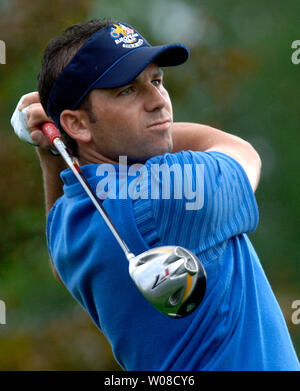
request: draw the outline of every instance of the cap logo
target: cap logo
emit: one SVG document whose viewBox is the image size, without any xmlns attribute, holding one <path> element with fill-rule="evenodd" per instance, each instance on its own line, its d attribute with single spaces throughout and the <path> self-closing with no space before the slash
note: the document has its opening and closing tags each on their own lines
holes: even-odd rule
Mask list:
<svg viewBox="0 0 300 391">
<path fill-rule="evenodd" d="M 114 40 L 116 45 L 122 44 L 122 47 L 127 48 L 134 48 L 138 47 L 142 45 L 144 41 L 140 38 L 138 39 L 139 35 L 135 30 L 126 26 L 122 24 L 114 24 L 111 28 L 110 35 Z"/>
</svg>

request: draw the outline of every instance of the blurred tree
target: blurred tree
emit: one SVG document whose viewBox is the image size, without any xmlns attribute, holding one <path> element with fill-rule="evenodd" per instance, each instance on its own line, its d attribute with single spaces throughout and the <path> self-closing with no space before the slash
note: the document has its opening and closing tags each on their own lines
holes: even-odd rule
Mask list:
<svg viewBox="0 0 300 391">
<path fill-rule="evenodd" d="M 108 343 L 96 328 L 83 309 L 74 301 L 66 290 L 53 278 L 48 259 L 45 236 L 45 222 L 42 183 L 38 161 L 32 148 L 17 141 L 10 127 L 9 120 L 19 97 L 23 94 L 36 89 L 36 81 L 40 66 L 42 53 L 48 41 L 70 25 L 85 21 L 91 2 L 79 0 L 65 1 L 55 0 L 46 4 L 38 1 L 13 0 L 1 3 L 0 37 L 7 45 L 7 65 L 0 65 L 0 128 L 2 139 L 0 146 L 0 173 L 1 177 L 0 208 L 1 215 L 0 224 L 0 298 L 5 301 L 7 310 L 7 324 L 0 326 L 1 351 L 0 356 L 0 369 L 5 370 L 73 370 L 87 369 L 100 370 L 118 370 Z"/>
<path fill-rule="evenodd" d="M 49 266 L 44 232 L 45 227 L 42 186 L 38 161 L 32 148 L 17 141 L 9 125 L 9 120 L 16 103 L 21 95 L 36 88 L 36 78 L 39 71 L 42 52 L 47 42 L 69 25 L 89 19 L 109 16 L 136 26 L 153 44 L 180 41 L 191 48 L 191 59 L 182 68 L 169 69 L 166 73 L 166 84 L 173 101 L 176 120 L 205 123 L 235 134 L 252 142 L 261 155 L 263 163 L 262 177 L 257 196 L 260 213 L 260 225 L 251 238 L 285 316 L 298 354 L 300 353 L 300 326 L 291 324 L 292 302 L 300 298 L 299 237 L 300 232 L 299 153 L 300 134 L 298 122 L 299 66 L 291 62 L 292 42 L 300 38 L 298 29 L 299 1 L 289 0 L 284 3 L 272 0 L 244 2 L 233 0 L 154 0 L 150 2 L 133 0 L 108 1 L 56 0 L 47 3 L 21 0 L 1 0 L 0 38 L 7 44 L 7 65 L 0 65 L 0 129 L 2 137 L 0 145 L 0 175 L 1 179 L 0 206 L 1 217 L 0 222 L 0 298 L 7 303 L 7 325 L 0 327 L 1 350 L 0 355 L 0 369 L 118 369 L 107 343 L 84 312 L 53 278 Z"/>
</svg>

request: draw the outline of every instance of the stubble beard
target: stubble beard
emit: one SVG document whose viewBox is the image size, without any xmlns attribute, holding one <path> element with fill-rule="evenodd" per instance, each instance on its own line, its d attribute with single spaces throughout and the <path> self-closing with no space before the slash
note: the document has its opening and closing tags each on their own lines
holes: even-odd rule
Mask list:
<svg viewBox="0 0 300 391">
<path fill-rule="evenodd" d="M 149 159 L 156 156 L 161 156 L 167 153 L 172 153 L 173 149 L 173 144 L 172 133 L 171 135 L 170 133 L 169 138 L 167 145 L 161 146 L 156 146 L 154 147 L 150 150 L 144 151 L 140 156 L 132 157 L 128 156 L 127 159 L 128 159 L 128 163 L 134 164 L 135 163 L 144 163 Z"/>
</svg>

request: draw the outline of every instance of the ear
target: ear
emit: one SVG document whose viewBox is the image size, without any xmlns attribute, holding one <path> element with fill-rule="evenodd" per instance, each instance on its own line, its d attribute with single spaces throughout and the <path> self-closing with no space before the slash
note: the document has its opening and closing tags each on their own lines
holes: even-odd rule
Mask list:
<svg viewBox="0 0 300 391">
<path fill-rule="evenodd" d="M 86 113 L 82 110 L 64 110 L 60 116 L 60 121 L 63 128 L 69 136 L 78 142 L 87 143 L 91 142 L 92 138 L 92 134 L 89 125 L 88 117 Z"/>
</svg>

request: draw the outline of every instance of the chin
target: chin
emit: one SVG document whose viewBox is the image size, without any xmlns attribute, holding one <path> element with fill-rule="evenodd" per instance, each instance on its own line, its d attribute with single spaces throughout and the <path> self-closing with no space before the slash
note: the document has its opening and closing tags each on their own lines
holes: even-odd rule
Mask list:
<svg viewBox="0 0 300 391">
<path fill-rule="evenodd" d="M 163 152 L 161 154 L 167 153 L 171 153 L 173 149 L 173 142 L 172 138 L 169 138 L 166 143 L 165 147 L 163 148 Z"/>
<path fill-rule="evenodd" d="M 171 142 L 169 142 L 165 145 L 158 146 L 155 148 L 152 149 L 154 150 L 151 150 L 148 156 L 145 160 L 149 159 L 150 158 L 155 156 L 159 156 L 163 155 L 167 153 L 171 153 L 173 149 L 173 143 Z"/>
</svg>

